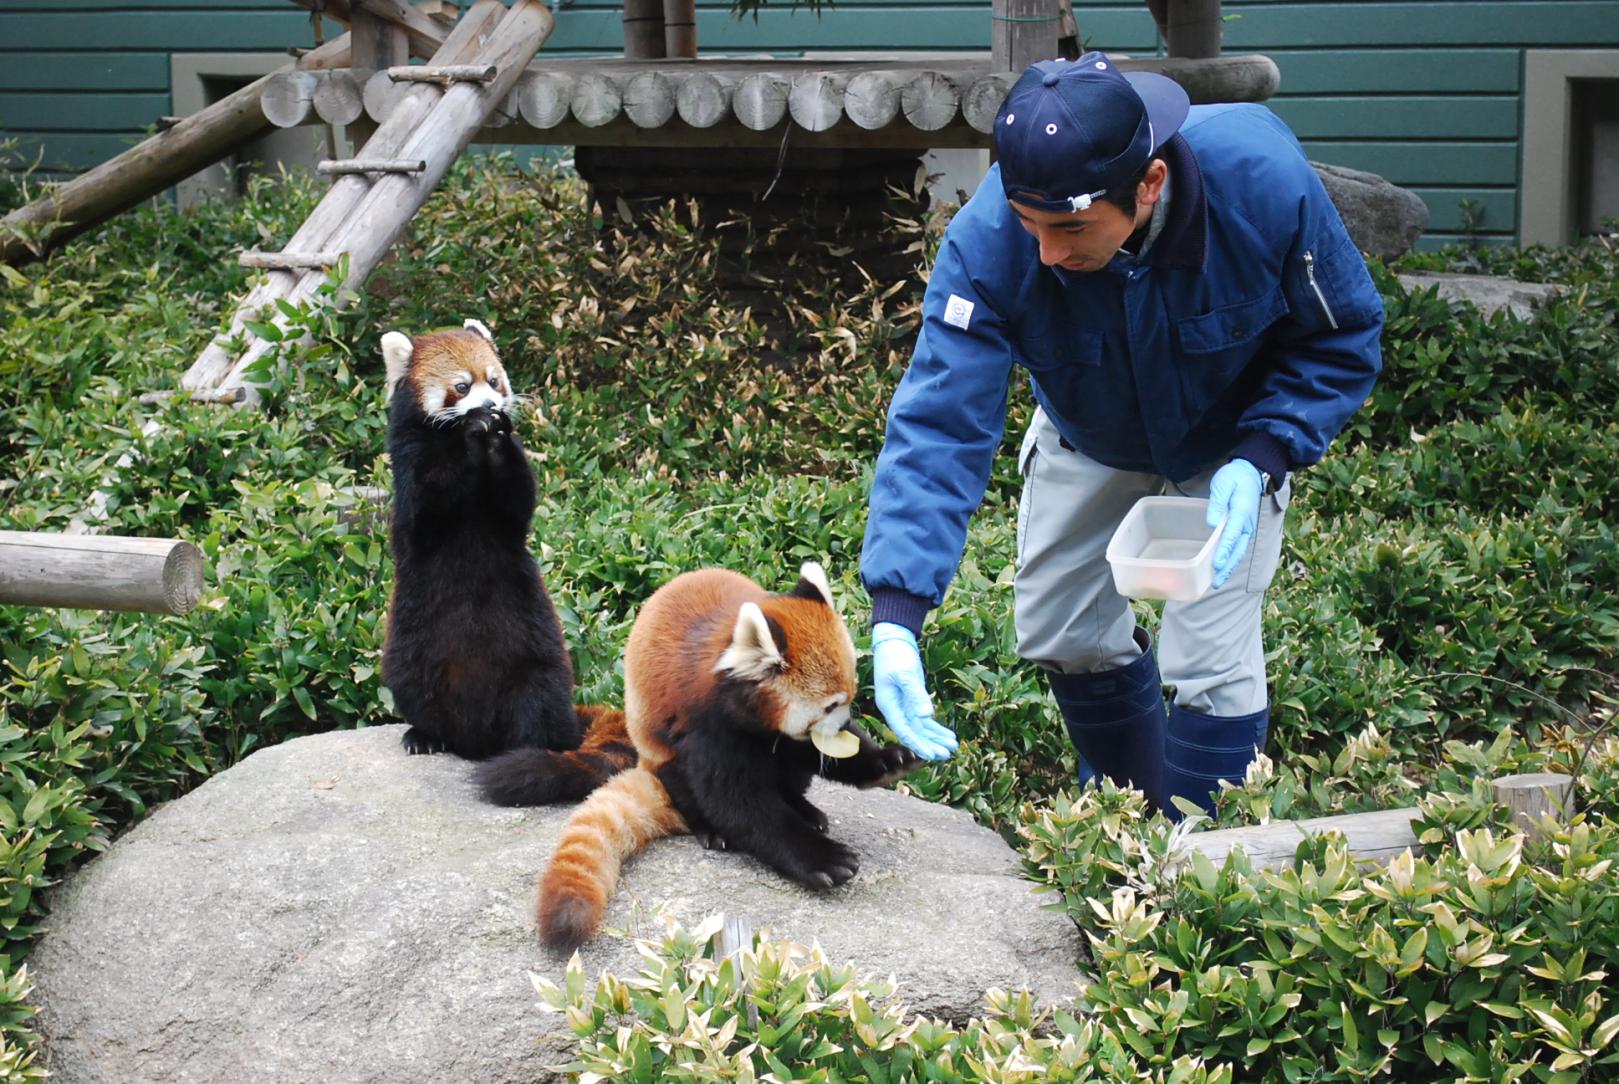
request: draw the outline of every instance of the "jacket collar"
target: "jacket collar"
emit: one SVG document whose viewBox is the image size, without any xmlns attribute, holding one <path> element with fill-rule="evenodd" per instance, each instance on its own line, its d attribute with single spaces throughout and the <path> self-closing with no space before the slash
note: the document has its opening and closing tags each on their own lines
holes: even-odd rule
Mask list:
<svg viewBox="0 0 1619 1084">
<path fill-rule="evenodd" d="M 1162 267 L 1202 271 L 1206 255 L 1207 209 L 1201 172 L 1192 149 L 1183 136 L 1177 132 L 1163 147 L 1158 156 L 1163 158 L 1174 184 L 1174 197 L 1170 202 L 1164 227 L 1146 257 L 1148 261 Z"/>
</svg>

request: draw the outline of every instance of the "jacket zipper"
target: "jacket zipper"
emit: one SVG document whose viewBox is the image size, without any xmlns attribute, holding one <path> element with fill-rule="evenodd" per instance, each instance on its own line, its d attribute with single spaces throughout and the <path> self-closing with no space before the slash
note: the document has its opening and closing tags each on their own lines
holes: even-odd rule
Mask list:
<svg viewBox="0 0 1619 1084">
<path fill-rule="evenodd" d="M 1317 281 L 1315 271 L 1315 259 L 1312 251 L 1306 251 L 1303 255 L 1308 283 L 1314 292 L 1327 319 L 1331 328 L 1337 330 L 1339 325 Z"/>
</svg>

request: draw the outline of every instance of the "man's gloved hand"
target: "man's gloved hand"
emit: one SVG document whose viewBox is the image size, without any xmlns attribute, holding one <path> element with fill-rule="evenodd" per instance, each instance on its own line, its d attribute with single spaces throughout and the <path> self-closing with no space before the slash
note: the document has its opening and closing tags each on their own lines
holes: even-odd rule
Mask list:
<svg viewBox="0 0 1619 1084">
<path fill-rule="evenodd" d="M 916 639 L 909 629 L 895 623 L 881 622 L 873 627 L 872 640 L 875 698 L 883 717 L 900 742 L 926 760 L 946 760 L 958 746 L 955 734 L 935 721 Z"/>
<path fill-rule="evenodd" d="M 1263 481 L 1260 471 L 1246 459 L 1234 459 L 1223 466 L 1215 473 L 1211 481 L 1206 523 L 1211 527 L 1218 526 L 1224 517 L 1226 524 L 1215 550 L 1212 587 L 1222 587 L 1242 559 L 1256 531 Z"/>
</svg>

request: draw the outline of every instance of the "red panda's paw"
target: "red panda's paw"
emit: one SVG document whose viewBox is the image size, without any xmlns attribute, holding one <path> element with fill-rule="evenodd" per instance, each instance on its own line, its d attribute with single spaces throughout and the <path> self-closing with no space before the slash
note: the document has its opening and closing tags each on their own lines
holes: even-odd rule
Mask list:
<svg viewBox="0 0 1619 1084">
<path fill-rule="evenodd" d="M 722 835 L 716 831 L 706 828 L 694 829 L 693 834 L 704 850 L 728 850 L 728 844 Z"/>
<path fill-rule="evenodd" d="M 412 726 L 401 736 L 401 744 L 408 755 L 432 754 L 446 751 L 447 747 L 442 741 L 416 727 Z"/>
<path fill-rule="evenodd" d="M 786 854 L 783 858 L 785 873 L 792 879 L 810 888 L 830 888 L 847 882 L 858 873 L 859 861 L 857 853 L 850 848 L 826 836 L 816 836 L 814 846 L 803 852 Z"/>
<path fill-rule="evenodd" d="M 896 781 L 927 762 L 906 746 L 898 744 L 884 747 L 881 751 L 883 773 L 877 784 L 882 785 Z"/>
</svg>

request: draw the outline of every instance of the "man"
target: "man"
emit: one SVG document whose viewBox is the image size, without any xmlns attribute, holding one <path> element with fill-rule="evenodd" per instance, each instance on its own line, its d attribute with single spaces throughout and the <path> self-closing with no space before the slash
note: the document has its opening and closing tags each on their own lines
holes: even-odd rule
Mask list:
<svg viewBox="0 0 1619 1084">
<path fill-rule="evenodd" d="M 1265 738 L 1269 712 L 1261 632 L 1262 599 L 1279 559 L 1290 472 L 1314 464 L 1371 390 L 1380 366 L 1381 301 L 1341 220 L 1289 129 L 1267 109 L 1253 105 L 1190 106 L 1180 86 L 1159 75 L 1119 72 L 1104 55 L 1031 65 L 1003 102 L 994 131 L 998 163 L 946 231 L 926 293 L 922 332 L 894 400 L 871 494 L 861 571 L 872 600 L 876 703 L 898 738 L 925 758 L 944 759 L 956 748 L 956 736 L 934 719 L 916 639 L 928 610 L 939 604 L 961 558 L 968 518 L 981 501 L 1002 431 L 1012 367 L 1028 370 L 1038 408 L 1022 445 L 1015 612 L 1019 654 L 1043 667 L 1081 762 L 1081 781 L 1097 773 L 1134 786 L 1171 815 L 1176 794 L 1210 808 L 1221 778 L 1239 782 Z M 1194 602 L 1164 604 L 1157 654 L 1113 585 L 1104 552 L 1112 532 L 1137 499 L 1166 491 L 1209 499 L 1208 524 L 1225 524 L 1216 547 L 1214 589 Z M 1161 684 L 1175 686 L 1174 704 L 1166 711 Z"/>
</svg>

